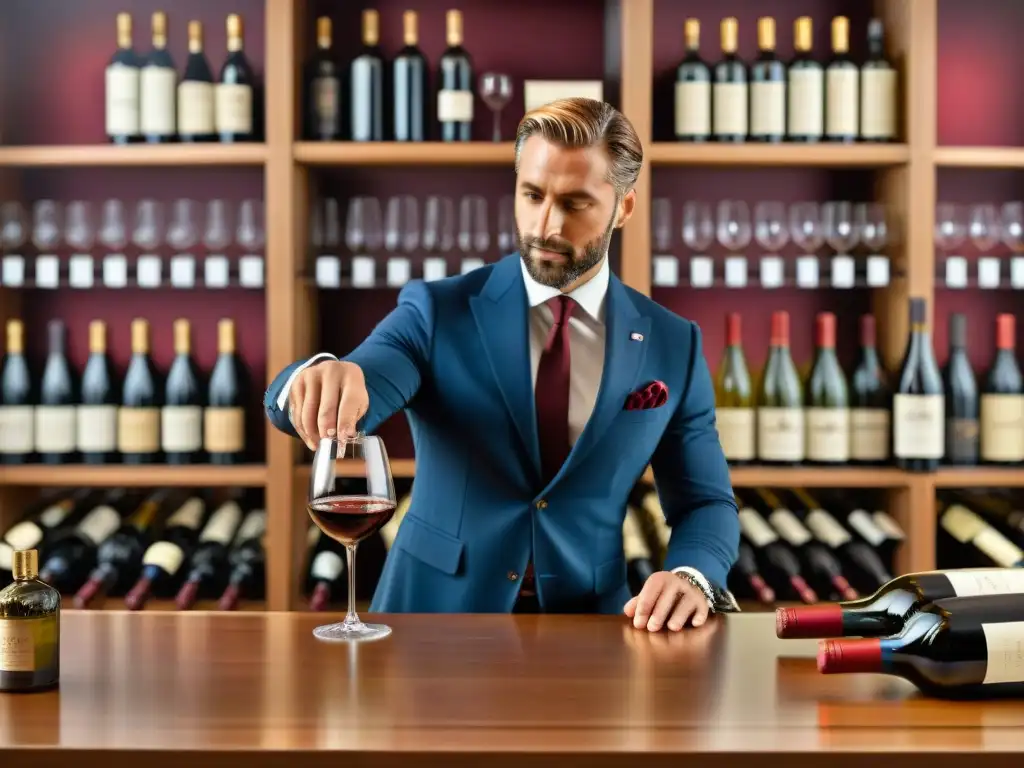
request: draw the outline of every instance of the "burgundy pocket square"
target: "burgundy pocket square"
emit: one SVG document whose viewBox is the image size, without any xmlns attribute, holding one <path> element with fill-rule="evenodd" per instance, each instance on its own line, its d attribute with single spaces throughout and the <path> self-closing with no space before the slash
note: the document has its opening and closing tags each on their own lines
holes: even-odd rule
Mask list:
<svg viewBox="0 0 1024 768">
<path fill-rule="evenodd" d="M 624 410 L 646 410 L 660 407 L 666 403 L 668 398 L 668 388 L 662 381 L 655 381 L 629 395 L 626 400 Z"/>
</svg>

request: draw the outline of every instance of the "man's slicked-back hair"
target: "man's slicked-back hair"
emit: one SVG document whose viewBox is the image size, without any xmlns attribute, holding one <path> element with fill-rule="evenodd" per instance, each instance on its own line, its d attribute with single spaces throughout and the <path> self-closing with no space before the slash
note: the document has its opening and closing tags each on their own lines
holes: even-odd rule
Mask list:
<svg viewBox="0 0 1024 768">
<path fill-rule="evenodd" d="M 569 148 L 585 148 L 601 145 L 606 150 L 609 161 L 609 181 L 614 187 L 619 198 L 634 187 L 643 164 L 643 151 L 641 142 L 632 124 L 621 112 L 605 102 L 586 98 L 568 98 L 549 103 L 527 113 L 519 123 L 515 144 L 515 169 L 518 174 L 522 147 L 529 137 L 540 134 L 547 141 Z"/>
</svg>

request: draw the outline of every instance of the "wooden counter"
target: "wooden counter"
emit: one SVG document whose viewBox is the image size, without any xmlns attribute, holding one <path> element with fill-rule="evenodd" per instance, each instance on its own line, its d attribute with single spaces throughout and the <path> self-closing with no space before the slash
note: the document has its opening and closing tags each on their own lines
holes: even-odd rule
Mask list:
<svg viewBox="0 0 1024 768">
<path fill-rule="evenodd" d="M 668 635 L 632 630 L 624 618 L 595 616 L 384 616 L 395 630 L 390 638 L 363 645 L 323 644 L 312 638 L 311 630 L 328 616 L 298 613 L 267 614 L 66 612 L 62 621 L 62 689 L 49 693 L 0 695 L 0 755 L 9 766 L 94 766 L 134 768 L 421 766 L 504 768 L 587 766 L 597 768 L 764 765 L 765 756 L 786 757 L 785 766 L 935 767 L 969 759 L 971 768 L 1020 763 L 1021 758 L 993 753 L 1024 750 L 1024 702 L 952 704 L 921 699 L 908 684 L 881 676 L 823 677 L 815 670 L 813 641 L 777 641 L 771 614 L 720 616 L 704 628 Z"/>
</svg>

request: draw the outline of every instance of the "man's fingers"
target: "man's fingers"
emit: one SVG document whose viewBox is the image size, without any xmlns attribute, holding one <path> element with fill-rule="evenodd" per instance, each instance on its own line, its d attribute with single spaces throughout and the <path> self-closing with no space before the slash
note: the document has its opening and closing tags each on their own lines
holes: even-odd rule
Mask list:
<svg viewBox="0 0 1024 768">
<path fill-rule="evenodd" d="M 319 377 L 311 377 L 307 384 L 300 418 L 307 446 L 312 450 L 317 450 L 319 433 L 318 424 L 318 409 L 321 393 L 321 383 Z"/>
<path fill-rule="evenodd" d="M 652 577 L 647 580 L 637 598 L 637 603 L 634 618 L 634 627 L 639 628 L 646 627 L 662 591 L 662 587 L 660 581 Z"/>
<path fill-rule="evenodd" d="M 317 434 L 319 438 L 334 437 L 337 427 L 337 415 L 339 407 L 339 403 L 342 398 L 342 384 L 340 376 L 323 374 L 317 420 Z"/>
<path fill-rule="evenodd" d="M 634 615 L 637 607 L 638 599 L 637 597 L 632 597 L 625 605 L 623 611 L 626 616 L 632 618 Z"/>
<path fill-rule="evenodd" d="M 660 631 L 667 621 L 683 595 L 681 589 L 666 587 L 661 593 L 649 620 L 647 626 L 648 630 L 654 632 Z"/>
<path fill-rule="evenodd" d="M 710 607 L 705 599 L 698 598 L 697 603 L 692 622 L 694 627 L 699 627 L 705 623 L 710 613 Z"/>
<path fill-rule="evenodd" d="M 682 629 L 693 615 L 695 625 L 697 616 L 700 610 L 698 602 L 694 597 L 686 595 L 680 600 L 673 611 L 668 622 L 668 628 L 672 631 L 678 631 Z"/>
<path fill-rule="evenodd" d="M 368 396 L 364 388 L 348 384 L 341 393 L 340 403 L 336 409 L 336 426 L 339 436 L 353 437 L 356 433 L 356 426 L 358 421 L 365 412 L 368 406 Z"/>
</svg>

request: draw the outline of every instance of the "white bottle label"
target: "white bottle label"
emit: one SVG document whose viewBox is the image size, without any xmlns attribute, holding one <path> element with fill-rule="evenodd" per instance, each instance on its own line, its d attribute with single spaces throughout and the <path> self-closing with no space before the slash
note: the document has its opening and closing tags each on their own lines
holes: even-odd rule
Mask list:
<svg viewBox="0 0 1024 768">
<path fill-rule="evenodd" d="M 849 461 L 850 435 L 850 414 L 847 408 L 819 408 L 813 407 L 807 409 L 807 459 L 814 461 L 844 463 Z"/>
<path fill-rule="evenodd" d="M 880 530 L 866 510 L 858 509 L 851 512 L 846 520 L 852 529 L 873 547 L 878 547 L 886 540 L 886 536 L 884 532 Z"/>
<path fill-rule="evenodd" d="M 1015 622 L 983 623 L 982 630 L 985 637 L 987 652 L 987 666 L 983 684 L 1015 683 L 1024 682 L 1024 620 Z"/>
<path fill-rule="evenodd" d="M 777 535 L 758 512 L 752 509 L 745 508 L 739 510 L 739 522 L 742 531 L 756 547 L 762 547 L 778 539 Z"/>
<path fill-rule="evenodd" d="M 823 103 L 824 85 L 821 69 L 790 69 L 788 87 L 789 94 L 788 105 L 788 131 L 790 136 L 822 136 L 824 124 Z"/>
<path fill-rule="evenodd" d="M 816 538 L 834 549 L 842 546 L 851 541 L 851 535 L 828 513 L 820 508 L 808 512 L 806 519 L 806 524 Z"/>
<path fill-rule="evenodd" d="M 861 72 L 861 121 L 860 132 L 863 139 L 888 140 L 896 137 L 897 91 L 897 75 L 893 68 L 868 68 Z"/>
<path fill-rule="evenodd" d="M 138 135 L 140 116 L 139 111 L 140 76 L 139 69 L 121 64 L 114 64 L 107 67 L 105 73 L 105 126 L 107 135 Z"/>
<path fill-rule="evenodd" d="M 437 100 L 437 118 L 439 122 L 471 122 L 473 118 L 473 95 L 471 91 L 439 90 Z"/>
<path fill-rule="evenodd" d="M 193 497 L 185 501 L 168 519 L 166 523 L 166 528 L 176 527 L 180 526 L 194 530 L 198 529 L 201 523 L 205 508 L 205 504 L 201 498 Z"/>
<path fill-rule="evenodd" d="M 196 81 L 183 81 L 178 85 L 177 120 L 179 133 L 189 135 L 206 135 L 213 134 L 216 129 L 215 124 L 214 87 L 212 83 Z"/>
<path fill-rule="evenodd" d="M 726 458 L 730 460 L 749 461 L 756 458 L 756 448 L 755 413 L 753 408 L 716 408 L 716 415 L 717 427 L 722 448 Z"/>
<path fill-rule="evenodd" d="M 70 515 L 74 508 L 73 502 L 67 501 L 51 505 L 45 509 L 39 514 L 38 519 L 40 523 L 50 529 L 55 528 L 62 523 Z"/>
<path fill-rule="evenodd" d="M 751 83 L 750 110 L 750 132 L 752 136 L 779 135 L 785 135 L 786 103 L 786 86 L 784 81 L 770 81 Z"/>
<path fill-rule="evenodd" d="M 143 560 L 144 565 L 154 565 L 159 567 L 169 575 L 173 576 L 180 568 L 184 559 L 184 553 L 178 545 L 168 541 L 161 541 L 153 544 L 146 550 Z"/>
<path fill-rule="evenodd" d="M 856 461 L 888 461 L 890 452 L 890 412 L 886 409 L 855 408 L 850 411 L 850 459 Z"/>
<path fill-rule="evenodd" d="M 0 543 L 0 571 L 10 572 L 13 567 L 13 551 L 12 547 L 4 543 Z"/>
<path fill-rule="evenodd" d="M 893 409 L 894 453 L 897 458 L 910 459 L 941 459 L 944 453 L 944 438 L 944 396 L 940 394 L 922 395 L 896 394 L 894 398 Z"/>
<path fill-rule="evenodd" d="M 748 132 L 748 91 L 746 83 L 714 83 L 713 88 L 713 107 L 712 111 L 714 130 L 714 135 L 737 135 L 746 136 Z"/>
<path fill-rule="evenodd" d="M 23 550 L 34 549 L 40 544 L 44 537 L 44 533 L 41 527 L 35 521 L 22 521 L 11 527 L 4 536 L 4 540 L 13 548 L 17 550 Z"/>
<path fill-rule="evenodd" d="M 266 515 L 264 510 L 255 510 L 246 516 L 236 535 L 236 540 L 240 542 L 260 538 L 264 534 L 266 527 Z"/>
<path fill-rule="evenodd" d="M 758 409 L 757 414 L 758 436 L 758 457 L 763 460 L 774 461 L 803 461 L 805 454 L 805 432 L 804 411 L 800 408 L 777 408 L 767 407 Z"/>
<path fill-rule="evenodd" d="M 124 453 L 154 453 L 160 450 L 160 408 L 145 408 L 121 407 L 118 412 L 118 449 Z"/>
<path fill-rule="evenodd" d="M 113 405 L 81 405 L 76 409 L 77 423 L 76 437 L 79 450 L 83 452 L 96 453 L 105 453 L 117 451 L 117 441 L 118 407 Z"/>
<path fill-rule="evenodd" d="M 812 539 L 810 532 L 790 510 L 780 508 L 772 511 L 769 516 L 769 521 L 773 527 L 787 543 L 795 547 L 802 546 Z"/>
<path fill-rule="evenodd" d="M 201 406 L 164 406 L 161 411 L 161 437 L 163 450 L 167 452 L 188 452 L 199 451 L 202 447 L 202 432 L 203 412 Z"/>
<path fill-rule="evenodd" d="M 947 571 L 944 574 L 948 579 L 956 597 L 965 597 L 1004 594 L 1013 594 L 1024 593 L 1024 569 L 1011 569 L 968 569 Z"/>
<path fill-rule="evenodd" d="M 311 575 L 315 580 L 334 581 L 341 576 L 344 566 L 344 562 L 338 554 L 332 551 L 321 551 L 315 558 L 311 566 Z"/>
<path fill-rule="evenodd" d="M 120 527 L 121 519 L 117 511 L 111 507 L 104 504 L 91 510 L 85 518 L 79 523 L 77 530 L 87 538 L 95 545 L 99 545 Z"/>
<path fill-rule="evenodd" d="M 709 81 L 677 82 L 675 86 L 675 135 L 681 137 L 707 136 L 711 134 L 711 85 Z"/>
<path fill-rule="evenodd" d="M 222 132 L 244 134 L 252 132 L 253 122 L 253 94 L 251 85 L 235 84 L 216 84 L 215 89 L 215 122 L 217 131 Z"/>
<path fill-rule="evenodd" d="M 898 541 L 905 541 L 905 535 L 902 529 L 888 513 L 877 509 L 872 515 L 872 518 L 878 528 L 884 532 L 888 538 Z"/>
<path fill-rule="evenodd" d="M 826 118 L 825 131 L 828 136 L 857 136 L 859 131 L 859 69 L 845 68 L 829 68 L 826 73 Z"/>
<path fill-rule="evenodd" d="M 141 69 L 140 80 L 140 127 L 143 134 L 167 136 L 174 135 L 176 128 L 176 118 L 175 114 L 177 73 L 172 68 L 152 66 L 146 66 Z"/>
<path fill-rule="evenodd" d="M 230 544 L 240 523 L 242 515 L 241 507 L 235 502 L 227 502 L 219 507 L 214 513 L 200 535 L 200 542 L 214 541 L 226 545 Z"/>
<path fill-rule="evenodd" d="M 22 454 L 31 452 L 34 448 L 34 409 L 30 406 L 0 406 L 0 453 L 7 454 Z"/>
<path fill-rule="evenodd" d="M 1017 462 L 1024 461 L 1024 396 L 1013 394 L 982 394 L 980 406 L 980 455 L 983 460 L 998 462 Z"/>
<path fill-rule="evenodd" d="M 70 453 L 75 450 L 77 441 L 77 421 L 76 410 L 74 406 L 40 406 L 35 407 L 35 426 L 34 424 L 36 451 L 50 453 Z"/>
</svg>

